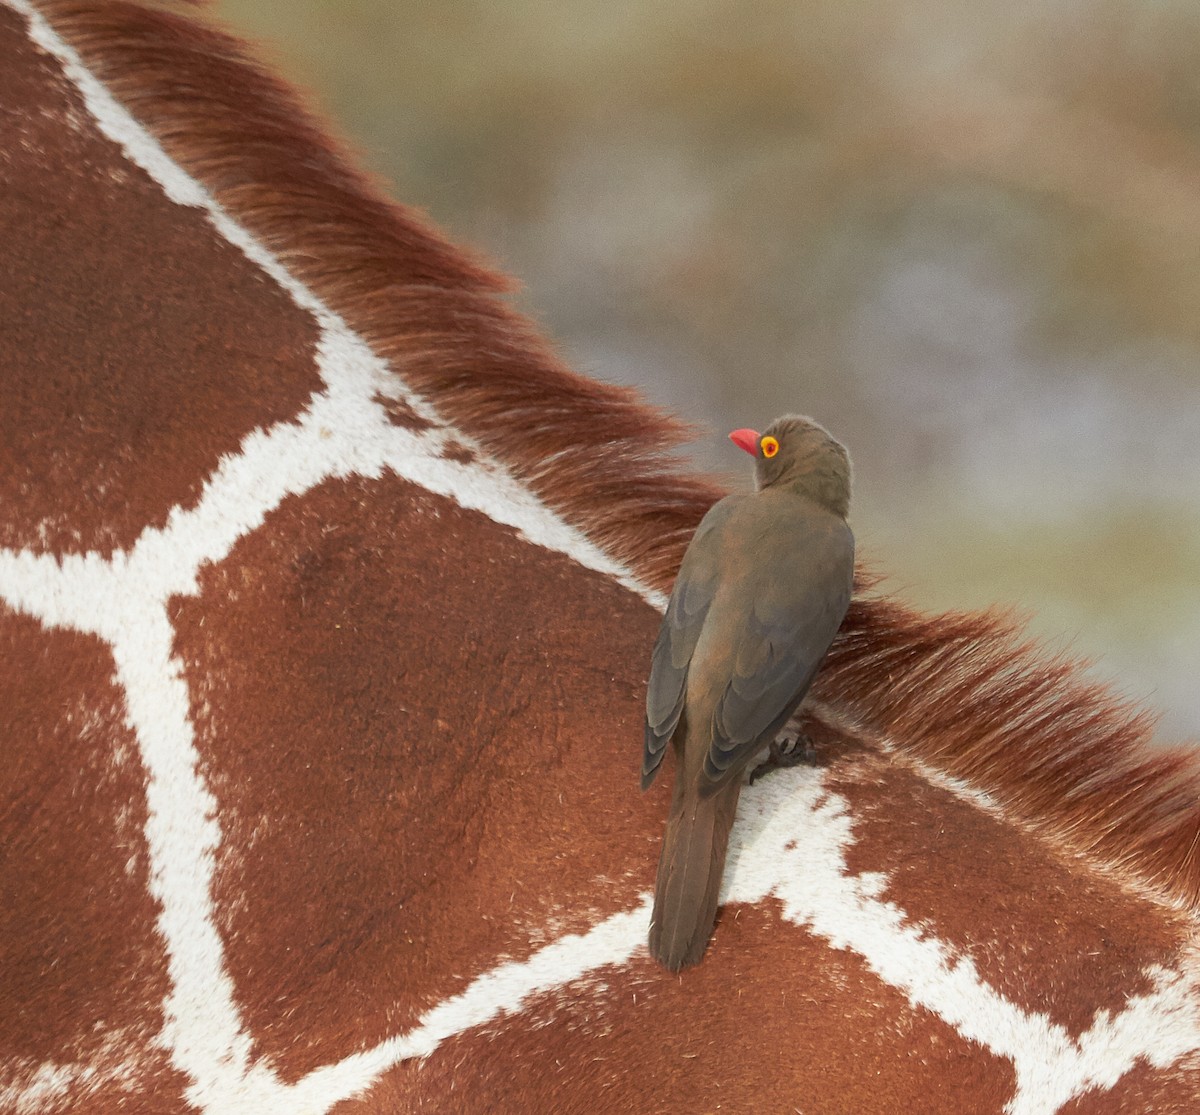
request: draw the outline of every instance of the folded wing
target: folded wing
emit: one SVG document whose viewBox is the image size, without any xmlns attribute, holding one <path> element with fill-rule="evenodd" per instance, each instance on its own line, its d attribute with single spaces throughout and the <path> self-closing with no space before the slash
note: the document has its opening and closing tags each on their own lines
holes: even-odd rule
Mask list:
<svg viewBox="0 0 1200 1115">
<path fill-rule="evenodd" d="M 641 784 L 644 790 L 652 783 L 663 758 L 667 744 L 677 727 L 683 710 L 688 672 L 694 651 L 717 590 L 719 570 L 717 548 L 721 527 L 743 497 L 733 496 L 721 500 L 710 509 L 697 529 L 682 562 L 653 652 L 647 695 Z"/>
<path fill-rule="evenodd" d="M 738 769 L 782 728 L 806 693 L 842 621 L 850 601 L 853 571 L 853 536 L 843 522 L 824 523 L 816 531 L 801 519 L 787 545 L 794 547 L 794 559 L 757 586 L 733 645 L 729 680 L 714 713 L 712 741 L 704 770 L 714 787 L 727 779 L 727 771 Z"/>
</svg>

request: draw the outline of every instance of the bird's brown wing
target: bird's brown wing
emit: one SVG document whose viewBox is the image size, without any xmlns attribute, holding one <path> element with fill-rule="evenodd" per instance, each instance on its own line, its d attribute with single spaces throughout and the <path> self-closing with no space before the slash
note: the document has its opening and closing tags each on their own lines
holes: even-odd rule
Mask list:
<svg viewBox="0 0 1200 1115">
<path fill-rule="evenodd" d="M 729 496 L 714 505 L 700 523 L 683 558 L 653 651 L 647 693 L 641 785 L 644 790 L 652 783 L 663 758 L 667 743 L 676 729 L 683 709 L 688 671 L 699 636 L 718 586 L 718 549 L 721 526 L 744 496 Z"/>
<path fill-rule="evenodd" d="M 748 609 L 732 655 L 731 677 L 714 713 L 712 741 L 704 770 L 714 787 L 724 782 L 781 729 L 804 696 L 841 623 L 850 602 L 853 572 L 853 536 L 844 522 L 814 524 L 803 515 L 794 523 L 776 525 L 780 551 L 793 555 L 775 575 L 760 583 Z"/>
</svg>

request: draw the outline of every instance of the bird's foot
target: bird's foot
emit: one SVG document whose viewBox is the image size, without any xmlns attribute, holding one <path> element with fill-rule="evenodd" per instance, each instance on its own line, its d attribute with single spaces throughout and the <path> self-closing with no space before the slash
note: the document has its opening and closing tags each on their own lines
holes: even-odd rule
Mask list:
<svg viewBox="0 0 1200 1115">
<path fill-rule="evenodd" d="M 777 737 L 769 746 L 767 757 L 751 773 L 749 779 L 751 785 L 765 774 L 775 769 L 815 763 L 817 755 L 816 748 L 807 734 L 801 732 L 789 733 Z"/>
</svg>

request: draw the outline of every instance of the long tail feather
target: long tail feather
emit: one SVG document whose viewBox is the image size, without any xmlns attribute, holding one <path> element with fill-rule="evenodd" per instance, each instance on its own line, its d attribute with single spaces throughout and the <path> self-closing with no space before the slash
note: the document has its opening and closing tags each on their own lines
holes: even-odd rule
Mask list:
<svg viewBox="0 0 1200 1115">
<path fill-rule="evenodd" d="M 700 961 L 714 925 L 729 836 L 740 790 L 740 781 L 735 779 L 714 793 L 701 796 L 693 780 L 677 779 L 659 863 L 654 907 L 649 939 L 650 953 L 672 972 Z"/>
</svg>

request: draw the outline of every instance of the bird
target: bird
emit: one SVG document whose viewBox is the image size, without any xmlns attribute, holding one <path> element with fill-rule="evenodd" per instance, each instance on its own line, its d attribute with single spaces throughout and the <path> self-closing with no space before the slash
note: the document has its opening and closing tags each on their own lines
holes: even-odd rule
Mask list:
<svg viewBox="0 0 1200 1115">
<path fill-rule="evenodd" d="M 670 972 L 700 962 L 714 926 L 730 830 L 746 770 L 769 749 L 777 765 L 790 763 L 773 743 L 803 699 L 850 606 L 854 564 L 854 538 L 848 523 L 852 468 L 846 448 L 806 415 L 783 415 L 764 430 L 734 429 L 729 439 L 755 457 L 755 491 L 728 495 L 712 506 L 695 531 L 680 566 L 653 651 L 647 690 L 641 782 L 643 792 L 654 782 L 670 740 L 675 752 L 675 781 L 658 868 L 649 938 L 650 954 Z"/>
</svg>

